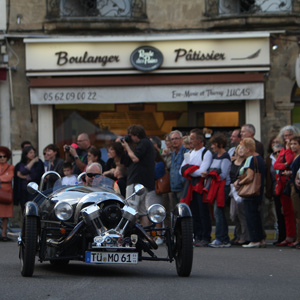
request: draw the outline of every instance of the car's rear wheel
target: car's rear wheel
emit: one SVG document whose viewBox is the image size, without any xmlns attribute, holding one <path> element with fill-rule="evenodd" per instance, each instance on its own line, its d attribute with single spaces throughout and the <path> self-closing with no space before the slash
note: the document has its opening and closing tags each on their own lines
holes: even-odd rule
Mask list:
<svg viewBox="0 0 300 300">
<path fill-rule="evenodd" d="M 25 218 L 21 236 L 22 240 L 20 247 L 20 254 L 21 272 L 22 276 L 26 277 L 30 277 L 33 275 L 35 263 L 35 258 L 37 246 L 37 237 L 38 233 L 37 226 L 37 218 L 33 216 L 25 216 Z"/>
<path fill-rule="evenodd" d="M 176 252 L 175 257 L 177 274 L 182 277 L 187 277 L 191 274 L 193 259 L 193 233 L 192 218 L 184 218 L 179 221 L 178 227 L 175 230 L 175 236 L 176 240 L 175 244 Z"/>
</svg>

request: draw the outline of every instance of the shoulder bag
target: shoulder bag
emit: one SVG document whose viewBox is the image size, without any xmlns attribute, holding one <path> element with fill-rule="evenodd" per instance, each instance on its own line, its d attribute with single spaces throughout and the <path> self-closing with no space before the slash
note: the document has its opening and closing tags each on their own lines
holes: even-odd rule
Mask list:
<svg viewBox="0 0 300 300">
<path fill-rule="evenodd" d="M 171 191 L 170 184 L 170 176 L 168 171 L 166 169 L 165 175 L 155 181 L 155 191 L 157 195 L 166 194 L 164 193 L 169 193 Z"/>
<path fill-rule="evenodd" d="M 243 198 L 250 198 L 255 197 L 260 195 L 261 181 L 261 175 L 258 171 L 258 165 L 257 158 L 255 157 L 253 157 L 254 161 L 254 176 L 252 182 L 242 185 L 238 191 L 238 195 Z"/>
<path fill-rule="evenodd" d="M 13 200 L 12 193 L 13 192 L 9 192 L 3 191 L 1 188 L 0 191 L 0 204 L 7 204 L 7 205 L 11 204 Z"/>
</svg>

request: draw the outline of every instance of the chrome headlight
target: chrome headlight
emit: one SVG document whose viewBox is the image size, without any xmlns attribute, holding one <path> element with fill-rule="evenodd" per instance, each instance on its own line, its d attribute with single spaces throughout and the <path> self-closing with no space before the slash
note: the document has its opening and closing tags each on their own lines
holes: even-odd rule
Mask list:
<svg viewBox="0 0 300 300">
<path fill-rule="evenodd" d="M 73 207 L 67 202 L 62 201 L 60 202 L 59 202 L 55 205 L 54 210 L 56 216 L 59 220 L 66 221 L 70 219 L 72 217 L 73 213 Z"/>
<path fill-rule="evenodd" d="M 150 206 L 148 210 L 148 217 L 151 222 L 155 223 L 159 223 L 163 222 L 166 216 L 166 212 L 165 208 L 162 205 L 158 204 L 154 204 Z"/>
</svg>

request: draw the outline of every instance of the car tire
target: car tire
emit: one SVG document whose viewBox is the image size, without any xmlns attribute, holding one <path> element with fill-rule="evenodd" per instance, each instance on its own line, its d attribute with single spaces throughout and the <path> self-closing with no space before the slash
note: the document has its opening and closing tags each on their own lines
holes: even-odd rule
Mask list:
<svg viewBox="0 0 300 300">
<path fill-rule="evenodd" d="M 176 244 L 175 243 L 176 252 L 175 257 L 177 274 L 182 277 L 187 277 L 191 274 L 193 259 L 193 231 L 192 218 L 184 218 L 179 220 L 179 224 L 175 230 Z"/>
<path fill-rule="evenodd" d="M 37 218 L 33 216 L 25 216 L 24 225 L 23 225 L 21 237 L 22 237 L 22 242 L 20 246 L 20 254 L 21 272 L 22 276 L 26 277 L 30 277 L 33 275 L 35 263 L 35 259 L 37 247 Z"/>
</svg>

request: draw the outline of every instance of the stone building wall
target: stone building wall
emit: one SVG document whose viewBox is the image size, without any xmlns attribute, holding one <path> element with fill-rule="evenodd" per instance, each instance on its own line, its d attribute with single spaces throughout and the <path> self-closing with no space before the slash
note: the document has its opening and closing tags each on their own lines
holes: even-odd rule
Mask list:
<svg viewBox="0 0 300 300">
<path fill-rule="evenodd" d="M 25 46 L 22 38 L 9 39 L 12 50 L 9 58 L 10 64 L 13 68 L 12 75 L 13 101 L 13 105 L 11 109 L 11 130 L 12 150 L 20 150 L 20 144 L 25 140 L 30 140 L 35 147 L 38 145 L 37 136 L 37 106 L 30 105 L 29 89 L 27 80 L 25 74 Z"/>
</svg>

